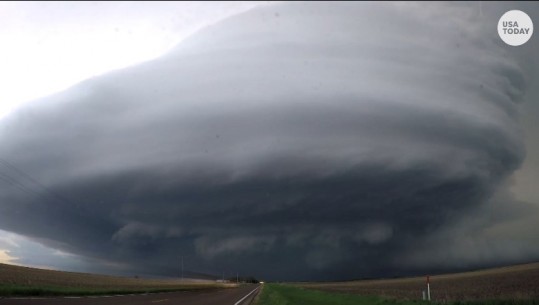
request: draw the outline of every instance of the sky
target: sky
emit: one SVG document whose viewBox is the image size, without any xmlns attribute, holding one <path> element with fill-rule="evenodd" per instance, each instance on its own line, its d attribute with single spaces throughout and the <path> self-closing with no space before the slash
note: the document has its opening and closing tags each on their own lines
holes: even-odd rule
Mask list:
<svg viewBox="0 0 539 305">
<path fill-rule="evenodd" d="M 269 280 L 335 280 L 445 272 L 539 260 L 539 193 L 533 184 L 539 177 L 539 143 L 536 137 L 539 89 L 537 34 L 520 47 L 506 46 L 495 31 L 499 17 L 511 9 L 520 9 L 539 21 L 538 3 L 338 3 L 130 3 L 7 2 L 0 4 L 0 82 L 4 84 L 0 99 L 0 262 L 65 270 L 178 277 L 180 256 L 189 271 L 211 274 L 247 274 Z"/>
<path fill-rule="evenodd" d="M 0 5 L 0 35 L 1 39 L 0 64 L 0 82 L 11 84 L 3 88 L 0 98 L 0 117 L 4 116 L 14 107 L 24 102 L 64 90 L 83 80 L 111 71 L 156 58 L 199 29 L 226 17 L 265 3 L 260 1 L 246 2 L 235 2 L 225 1 L 212 3 L 180 2 L 106 2 L 93 1 L 77 3 L 70 3 L 58 1 L 49 3 L 3 1 Z"/>
</svg>

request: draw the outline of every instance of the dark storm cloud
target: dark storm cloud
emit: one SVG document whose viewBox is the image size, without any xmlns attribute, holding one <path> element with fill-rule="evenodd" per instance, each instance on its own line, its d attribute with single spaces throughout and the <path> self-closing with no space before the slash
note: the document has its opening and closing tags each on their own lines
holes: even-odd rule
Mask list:
<svg viewBox="0 0 539 305">
<path fill-rule="evenodd" d="M 191 270 L 217 273 L 235 271 L 273 278 L 346 278 L 390 274 L 415 268 L 413 258 L 401 263 L 398 258 L 437 232 L 483 205 L 522 161 L 524 152 L 516 119 L 518 102 L 525 87 L 526 77 L 495 36 L 467 14 L 465 7 L 429 6 L 419 12 L 415 5 L 356 3 L 292 3 L 260 8 L 210 27 L 180 44 L 176 50 L 156 61 L 89 80 L 65 92 L 23 107 L 2 122 L 0 156 L 23 172 L 2 164 L 0 228 L 40 239 L 49 246 L 92 259 L 125 264 L 124 268 L 159 274 L 177 274 L 179 255 L 185 256 Z"/>
</svg>

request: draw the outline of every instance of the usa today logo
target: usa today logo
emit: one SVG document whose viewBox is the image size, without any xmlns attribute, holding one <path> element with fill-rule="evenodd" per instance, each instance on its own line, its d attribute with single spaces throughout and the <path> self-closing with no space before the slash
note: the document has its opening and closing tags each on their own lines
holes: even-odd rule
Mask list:
<svg viewBox="0 0 539 305">
<path fill-rule="evenodd" d="M 507 44 L 513 46 L 519 46 L 527 42 L 531 38 L 533 31 L 533 24 L 531 18 L 525 13 L 519 10 L 512 10 L 505 13 L 500 19 L 498 23 L 498 32 L 501 39 Z"/>
</svg>

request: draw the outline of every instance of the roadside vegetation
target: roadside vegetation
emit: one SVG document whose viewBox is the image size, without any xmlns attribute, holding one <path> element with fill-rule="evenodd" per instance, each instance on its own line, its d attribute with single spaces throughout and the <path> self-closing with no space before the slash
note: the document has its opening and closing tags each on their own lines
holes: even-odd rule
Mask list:
<svg viewBox="0 0 539 305">
<path fill-rule="evenodd" d="M 48 270 L 16 266 L 4 264 L 0 264 L 0 296 L 57 296 L 62 295 L 66 296 L 85 295 L 108 295 L 140 293 L 182 291 L 186 290 L 215 289 L 232 287 L 236 287 L 236 284 L 224 283 L 217 283 L 213 281 L 195 280 L 165 280 L 122 277 Z"/>
<path fill-rule="evenodd" d="M 342 293 L 334 293 L 323 291 L 308 289 L 291 285 L 279 284 L 265 284 L 262 291 L 258 297 L 255 305 L 539 305 L 539 300 L 494 300 L 457 302 L 432 302 L 416 300 L 398 300 L 393 298 L 389 298 L 376 296 L 365 296 Z"/>
<path fill-rule="evenodd" d="M 387 305 L 393 304 L 406 305 L 410 305 L 429 304 L 426 302 L 402 301 L 398 301 L 375 296 L 362 296 L 349 294 L 333 293 L 308 289 L 289 285 L 279 284 L 265 284 L 256 305 Z"/>
</svg>

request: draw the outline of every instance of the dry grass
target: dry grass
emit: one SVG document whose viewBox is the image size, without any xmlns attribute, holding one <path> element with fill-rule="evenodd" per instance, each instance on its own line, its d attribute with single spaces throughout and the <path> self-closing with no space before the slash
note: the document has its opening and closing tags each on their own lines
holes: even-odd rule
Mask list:
<svg viewBox="0 0 539 305">
<path fill-rule="evenodd" d="M 17 294 L 25 294 L 25 291 L 35 291 L 31 294 L 39 293 L 37 294 L 91 294 L 111 292 L 117 293 L 126 292 L 163 291 L 234 287 L 236 286 L 232 284 L 222 284 L 211 281 L 187 280 L 186 281 L 174 280 L 143 279 L 71 272 L 56 271 L 25 267 L 16 266 L 4 264 L 0 264 L 0 294 L 8 295 Z"/>
<path fill-rule="evenodd" d="M 539 263 L 529 264 L 461 273 L 431 276 L 431 295 L 433 300 L 442 302 L 451 301 L 496 300 L 522 300 L 539 299 Z M 303 287 L 335 292 L 342 292 L 365 295 L 372 295 L 383 296 L 401 299 L 417 300 L 421 299 L 422 290 L 426 290 L 425 277 L 396 279 L 322 283 L 305 283 L 297 284 Z"/>
</svg>

